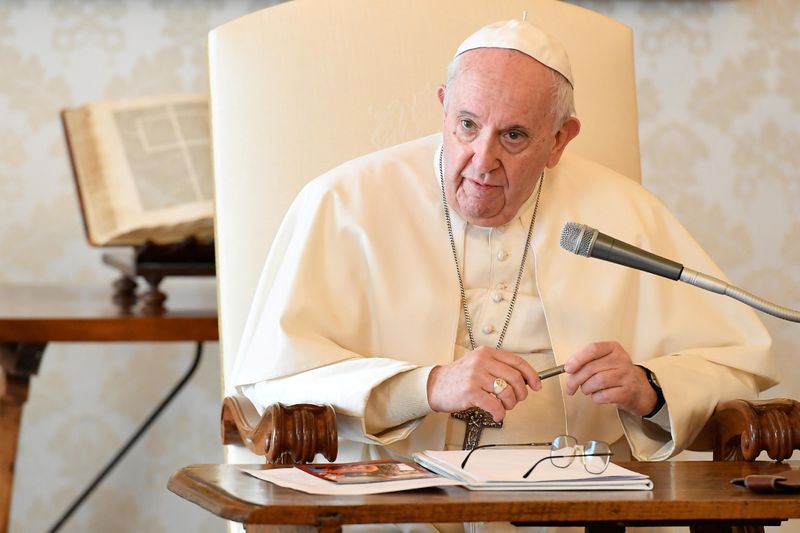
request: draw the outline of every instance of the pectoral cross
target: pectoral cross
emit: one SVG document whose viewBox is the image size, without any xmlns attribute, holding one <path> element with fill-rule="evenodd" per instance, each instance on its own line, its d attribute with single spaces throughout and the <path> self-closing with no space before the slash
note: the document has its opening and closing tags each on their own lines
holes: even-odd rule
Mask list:
<svg viewBox="0 0 800 533">
<path fill-rule="evenodd" d="M 503 428 L 503 421 L 495 422 L 492 417 L 488 412 L 477 407 L 473 407 L 462 411 L 451 413 L 452 417 L 465 422 L 465 434 L 462 449 L 470 450 L 476 447 L 479 443 L 482 432 L 484 428 Z"/>
</svg>

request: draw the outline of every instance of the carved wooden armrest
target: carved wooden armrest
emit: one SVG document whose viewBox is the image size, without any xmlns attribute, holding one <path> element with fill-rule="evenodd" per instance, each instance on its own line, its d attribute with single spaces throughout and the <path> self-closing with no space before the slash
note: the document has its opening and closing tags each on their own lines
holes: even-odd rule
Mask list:
<svg viewBox="0 0 800 533">
<path fill-rule="evenodd" d="M 267 407 L 263 416 L 259 416 L 253 404 L 246 397 L 239 395 L 224 397 L 221 415 L 221 434 L 223 444 L 243 445 L 253 453 L 264 456 L 268 463 L 279 463 L 286 464 L 311 462 L 316 454 L 320 453 L 329 461 L 335 461 L 338 451 L 338 439 L 334 409 L 328 405 L 305 404 L 285 405 L 276 403 Z"/>
<path fill-rule="evenodd" d="M 713 448 L 713 460 L 735 461 L 739 460 L 754 461 L 762 451 L 766 451 L 772 460 L 781 461 L 790 457 L 795 449 L 800 448 L 800 403 L 790 399 L 773 399 L 769 400 L 734 400 L 720 403 L 710 421 L 714 437 Z"/>
</svg>

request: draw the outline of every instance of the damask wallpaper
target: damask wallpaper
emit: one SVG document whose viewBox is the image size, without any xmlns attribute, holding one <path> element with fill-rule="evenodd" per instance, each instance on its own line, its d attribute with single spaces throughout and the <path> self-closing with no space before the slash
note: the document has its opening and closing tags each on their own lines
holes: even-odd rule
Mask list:
<svg viewBox="0 0 800 533">
<path fill-rule="evenodd" d="M 795 0 L 589 0 L 573 2 L 614 17 L 634 28 L 644 184 L 664 200 L 739 286 L 783 305 L 800 307 L 800 270 L 790 266 L 800 258 L 800 178 L 800 4 Z M 269 1 L 224 0 L 118 1 L 88 0 L 11 0 L 0 3 L 0 247 L 0 283 L 110 284 L 115 273 L 100 263 L 100 252 L 86 244 L 58 115 L 60 109 L 99 99 L 206 90 L 206 36 L 209 29 L 235 17 L 268 5 Z M 191 359 L 191 344 L 103 345 L 55 344 L 48 349 L 25 409 L 14 484 L 11 533 L 47 530 L 181 374 Z M 217 430 L 219 383 L 216 345 L 211 345 L 192 383 L 62 530 L 66 532 L 105 531 L 225 531 L 223 523 L 166 491 L 167 476 L 184 464 L 222 460 Z M 800 397 L 800 367 L 792 360 L 800 336 L 798 327 L 767 316 L 764 320 L 774 337 L 783 383 L 764 395 Z M 800 529 L 792 523 L 781 531 Z"/>
</svg>

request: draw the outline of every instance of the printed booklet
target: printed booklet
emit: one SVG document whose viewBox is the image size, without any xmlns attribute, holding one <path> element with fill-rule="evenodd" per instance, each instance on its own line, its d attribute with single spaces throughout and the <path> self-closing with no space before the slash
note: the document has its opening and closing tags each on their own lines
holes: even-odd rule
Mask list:
<svg viewBox="0 0 800 533">
<path fill-rule="evenodd" d="M 429 471 L 415 464 L 393 460 L 375 460 L 368 461 L 344 463 L 308 464 L 296 466 L 301 470 L 317 477 L 340 484 L 369 483 L 439 477 Z"/>
<path fill-rule="evenodd" d="M 463 450 L 443 451 L 425 451 L 414 455 L 415 461 L 429 470 L 460 482 L 468 489 L 477 490 L 652 490 L 652 482 L 647 476 L 622 467 L 611 462 L 602 474 L 592 474 L 585 469 L 581 457 L 576 457 L 568 467 L 560 468 L 552 464 L 549 458 L 549 451 L 530 447 L 522 448 L 493 448 L 479 449 L 473 452 L 465 468 L 460 466 L 468 452 Z M 524 473 L 541 460 L 527 479 L 523 477 Z"/>
<path fill-rule="evenodd" d="M 298 465 L 290 468 L 252 469 L 243 470 L 248 474 L 280 486 L 312 494 L 333 495 L 357 495 L 376 494 L 434 487 L 460 485 L 461 482 L 432 473 L 414 463 L 392 460 L 374 460 L 358 462 Z"/>
</svg>

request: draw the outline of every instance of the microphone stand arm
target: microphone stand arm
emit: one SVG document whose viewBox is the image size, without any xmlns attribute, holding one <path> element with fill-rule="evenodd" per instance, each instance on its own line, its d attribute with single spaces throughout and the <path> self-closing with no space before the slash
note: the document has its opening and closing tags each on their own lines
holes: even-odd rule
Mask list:
<svg viewBox="0 0 800 533">
<path fill-rule="evenodd" d="M 725 295 L 735 299 L 767 314 L 789 321 L 796 322 L 800 322 L 800 311 L 795 310 L 775 304 L 716 278 L 684 267 L 680 274 L 679 280 L 694 286 L 699 287 L 712 292 Z"/>
</svg>

